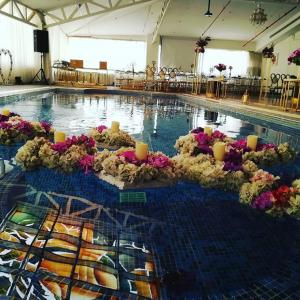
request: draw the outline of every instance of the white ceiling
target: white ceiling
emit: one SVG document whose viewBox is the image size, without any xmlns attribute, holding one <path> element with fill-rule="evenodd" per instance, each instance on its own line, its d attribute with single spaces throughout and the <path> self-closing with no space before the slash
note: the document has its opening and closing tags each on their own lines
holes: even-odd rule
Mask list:
<svg viewBox="0 0 300 300">
<path fill-rule="evenodd" d="M 68 35 L 73 36 L 92 36 L 96 37 L 111 36 L 125 36 L 139 39 L 153 32 L 157 21 L 161 12 L 164 0 L 152 0 L 154 1 L 144 3 L 107 13 L 60 25 L 61 29 Z M 207 32 L 205 35 L 209 36 L 213 39 L 242 40 L 248 40 L 294 6 L 299 0 L 262 0 L 262 6 L 265 10 L 268 16 L 268 20 L 263 26 L 253 26 L 249 20 L 249 16 L 255 8 L 255 0 L 232 0 L 227 8 Z M 210 18 L 203 16 L 207 9 L 207 0 L 171 0 L 170 4 L 159 29 L 159 35 L 197 38 L 202 34 L 229 0 L 211 0 L 211 10 L 214 15 Z M 59 0 L 44 1 L 34 0 L 21 0 L 21 2 L 33 8 L 45 11 L 71 4 L 84 2 L 85 1 Z M 297 9 L 277 23 L 272 29 L 277 26 L 290 19 L 294 15 L 300 11 L 299 4 Z"/>
</svg>

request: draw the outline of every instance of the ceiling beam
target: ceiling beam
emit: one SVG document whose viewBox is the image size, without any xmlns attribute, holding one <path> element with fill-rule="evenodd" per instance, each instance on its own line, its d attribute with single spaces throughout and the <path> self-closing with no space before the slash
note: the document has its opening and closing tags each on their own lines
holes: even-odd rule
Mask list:
<svg viewBox="0 0 300 300">
<path fill-rule="evenodd" d="M 40 12 L 16 0 L 0 0 L 0 14 L 2 14 L 11 18 L 22 22 L 32 26 L 34 27 L 38 27 L 40 26 L 39 22 L 33 22 L 32 20 L 35 15 L 39 15 Z"/>
<path fill-rule="evenodd" d="M 78 3 L 67 6 L 49 10 L 43 12 L 44 16 L 49 18 L 47 23 L 45 26 L 46 28 L 71 22 L 78 20 L 84 19 L 90 17 L 112 12 L 125 8 L 140 5 L 138 4 L 149 3 L 155 0 L 136 0 L 132 2 L 128 3 L 128 1 L 124 0 L 120 0 L 114 4 L 113 4 L 111 0 L 106 0 L 106 5 L 100 4 L 93 0 L 89 0 L 87 1 L 81 1 Z M 53 18 L 54 15 L 56 15 L 56 12 L 62 14 L 67 17 L 62 19 L 59 17 Z M 81 8 L 83 3 L 85 7 L 84 12 Z M 79 17 L 78 12 L 81 9 L 81 13 Z M 66 12 L 69 11 L 69 14 Z"/>
<path fill-rule="evenodd" d="M 163 21 L 163 20 L 168 8 L 171 1 L 172 0 L 165 0 L 162 7 L 160 15 L 158 17 L 157 23 L 156 23 L 153 34 L 152 39 L 152 45 L 155 42 L 159 31 L 159 29 Z"/>
<path fill-rule="evenodd" d="M 263 3 L 276 3 L 281 4 L 285 5 L 283 4 L 288 4 L 293 5 L 300 4 L 300 0 L 260 0 L 256 2 Z M 242 2 L 252 2 L 255 6 L 255 1 L 253 0 L 233 0 L 237 2 L 239 1 L 240 2 L 244 1 Z"/>
</svg>

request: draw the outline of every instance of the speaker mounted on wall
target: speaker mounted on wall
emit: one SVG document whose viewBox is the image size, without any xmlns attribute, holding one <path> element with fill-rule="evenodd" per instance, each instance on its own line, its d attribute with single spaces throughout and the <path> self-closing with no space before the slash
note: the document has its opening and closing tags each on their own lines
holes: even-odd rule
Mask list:
<svg viewBox="0 0 300 300">
<path fill-rule="evenodd" d="M 47 53 L 49 52 L 49 44 L 48 31 L 44 30 L 34 30 L 34 52 Z"/>
</svg>

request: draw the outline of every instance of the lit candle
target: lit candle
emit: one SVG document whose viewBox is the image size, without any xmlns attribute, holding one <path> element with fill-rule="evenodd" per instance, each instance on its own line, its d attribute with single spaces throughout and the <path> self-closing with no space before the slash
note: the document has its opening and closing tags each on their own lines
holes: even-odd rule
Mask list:
<svg viewBox="0 0 300 300">
<path fill-rule="evenodd" d="M 135 153 L 138 160 L 143 160 L 147 159 L 148 153 L 148 145 L 145 143 L 141 142 L 137 142 L 136 144 Z"/>
<path fill-rule="evenodd" d="M 257 146 L 258 138 L 258 136 L 254 135 L 249 135 L 247 138 L 247 147 L 251 148 L 251 150 L 255 151 Z"/>
<path fill-rule="evenodd" d="M 225 156 L 225 143 L 221 142 L 218 142 L 213 145 L 213 150 L 214 158 L 219 161 L 223 161 Z"/>
<path fill-rule="evenodd" d="M 119 132 L 119 129 L 120 123 L 116 121 L 112 121 L 111 127 L 111 131 L 114 132 Z"/>
<path fill-rule="evenodd" d="M 10 111 L 7 109 L 3 109 L 2 111 L 2 115 L 7 116 L 7 118 L 10 114 Z"/>
<path fill-rule="evenodd" d="M 66 136 L 64 132 L 55 131 L 54 134 L 54 141 L 55 143 L 60 142 L 64 142 L 66 140 Z"/>
<path fill-rule="evenodd" d="M 204 129 L 204 133 L 205 133 L 209 136 L 213 135 L 212 134 L 212 128 L 210 127 L 205 127 Z"/>
</svg>

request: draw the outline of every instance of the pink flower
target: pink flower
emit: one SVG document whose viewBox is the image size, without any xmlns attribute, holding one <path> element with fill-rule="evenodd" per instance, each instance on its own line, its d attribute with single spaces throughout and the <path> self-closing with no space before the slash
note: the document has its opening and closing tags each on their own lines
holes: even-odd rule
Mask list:
<svg viewBox="0 0 300 300">
<path fill-rule="evenodd" d="M 33 127 L 31 123 L 27 121 L 22 120 L 16 125 L 16 129 L 20 131 L 23 135 L 24 134 L 28 136 L 31 136 L 33 133 Z"/>
<path fill-rule="evenodd" d="M 149 155 L 148 158 L 148 164 L 156 168 L 165 168 L 171 165 L 171 163 L 170 159 L 166 156 L 162 154 L 157 154 L 159 155 Z"/>
<path fill-rule="evenodd" d="M 127 162 L 138 165 L 140 164 L 140 162 L 137 158 L 135 154 L 135 151 L 133 150 L 127 150 L 129 151 L 124 151 L 121 155 L 120 153 L 120 157 L 123 157 L 125 160 Z"/>
<path fill-rule="evenodd" d="M 40 122 L 41 127 L 45 130 L 46 133 L 49 133 L 51 129 L 51 124 L 47 122 L 43 121 Z"/>
<path fill-rule="evenodd" d="M 223 133 L 217 130 L 215 130 L 212 134 L 212 138 L 215 139 L 224 140 L 226 137 L 227 136 Z"/>
<path fill-rule="evenodd" d="M 100 133 L 102 133 L 106 128 L 107 130 L 107 126 L 103 125 L 101 125 L 97 127 L 97 131 Z"/>
<path fill-rule="evenodd" d="M 52 144 L 51 147 L 52 150 L 56 151 L 60 154 L 64 153 L 65 152 L 69 149 L 69 146 L 67 142 L 57 142 L 59 143 Z"/>
<path fill-rule="evenodd" d="M 201 132 L 197 134 L 196 133 L 195 138 L 198 143 L 198 145 L 208 145 L 209 143 L 212 139 L 212 138 L 205 133 L 203 132 Z"/>
<path fill-rule="evenodd" d="M 81 158 L 79 162 L 79 166 L 83 169 L 85 174 L 88 174 L 89 172 L 93 167 L 94 160 L 94 156 L 92 155 L 87 155 L 82 158 Z"/>
</svg>

